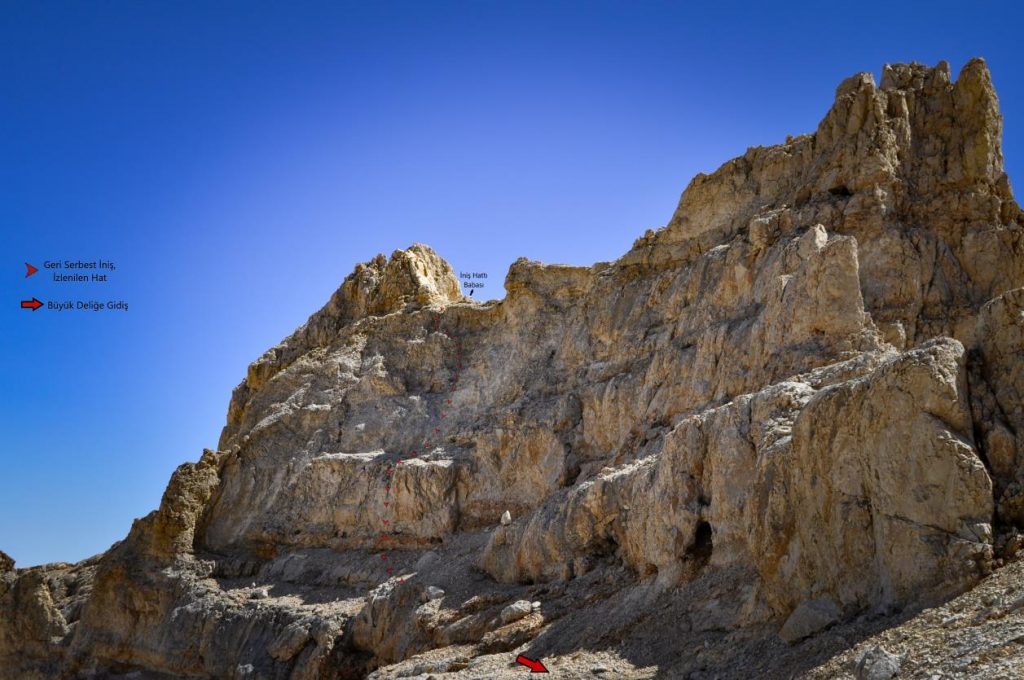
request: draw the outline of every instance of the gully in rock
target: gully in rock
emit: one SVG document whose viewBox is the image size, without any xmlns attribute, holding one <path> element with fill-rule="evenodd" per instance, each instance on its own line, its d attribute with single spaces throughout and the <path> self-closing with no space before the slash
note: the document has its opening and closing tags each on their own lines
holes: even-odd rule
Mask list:
<svg viewBox="0 0 1024 680">
<path fill-rule="evenodd" d="M 385 468 L 385 491 L 382 510 L 384 530 L 381 531 L 378 542 L 381 548 L 379 555 L 381 562 L 389 562 L 388 546 L 398 531 L 393 523 L 395 503 L 392 491 L 396 467 L 407 460 L 400 456 L 394 464 L 388 462 Z M 441 330 L 441 313 L 434 320 L 433 329 L 428 333 L 438 333 L 442 335 L 444 345 L 454 350 L 454 373 L 445 394 L 440 408 L 439 421 L 444 421 L 448 415 L 447 409 L 453 404 L 452 398 L 459 382 L 462 365 L 462 346 L 460 340 L 455 340 L 448 334 Z M 433 445 L 432 437 L 441 435 L 441 428 L 436 425 L 429 429 L 419 448 L 408 453 L 408 458 L 417 458 L 421 451 L 425 454 L 430 452 Z M 394 575 L 394 567 L 389 564 L 385 570 L 389 578 Z M 404 576 L 400 580 L 404 582 Z"/>
</svg>

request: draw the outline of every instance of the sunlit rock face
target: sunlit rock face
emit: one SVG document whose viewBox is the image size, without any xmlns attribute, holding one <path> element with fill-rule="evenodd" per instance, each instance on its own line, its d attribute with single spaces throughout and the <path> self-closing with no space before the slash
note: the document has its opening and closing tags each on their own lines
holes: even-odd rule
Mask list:
<svg viewBox="0 0 1024 680">
<path fill-rule="evenodd" d="M 974 59 L 953 80 L 948 66 L 886 65 L 880 85 L 863 73 L 841 83 L 834 103 L 815 132 L 748 153 L 691 182 L 666 228 L 646 234 L 618 261 L 580 268 L 517 260 L 507 275 L 505 300 L 481 304 L 463 296 L 451 267 L 427 246 L 415 245 L 357 266 L 322 310 L 254 363 L 232 396 L 219 448 L 176 470 L 158 510 L 137 521 L 126 539 L 92 561 L 19 570 L 0 552 L 0 664 L 13 679 L 145 672 L 174 677 L 271 678 L 512 677 L 516 655 L 524 650 L 578 664 L 614 666 L 619 677 L 684 677 L 702 661 L 677 650 L 711 631 L 748 640 L 771 640 L 787 620 L 785 640 L 796 642 L 842 619 L 941 602 L 972 587 L 996 565 L 994 528 L 1024 525 L 1024 228 L 1003 167 L 1000 112 L 987 68 Z M 666 606 L 678 627 L 657 619 Z"/>
</svg>

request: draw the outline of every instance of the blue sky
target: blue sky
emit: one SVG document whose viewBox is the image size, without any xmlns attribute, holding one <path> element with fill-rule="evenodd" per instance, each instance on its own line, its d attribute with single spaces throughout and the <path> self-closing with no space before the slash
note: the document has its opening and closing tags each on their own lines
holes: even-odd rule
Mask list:
<svg viewBox="0 0 1024 680">
<path fill-rule="evenodd" d="M 1024 56 L 1017 3 L 840 3 L 488 2 L 216 2 L 7 2 L 0 9 L 0 245 L 0 343 L 0 546 L 22 566 L 94 555 L 125 535 L 133 519 L 155 508 L 172 469 L 216 444 L 231 392 L 250 362 L 320 307 L 357 262 L 418 242 L 429 243 L 458 269 L 491 274 L 483 297 L 501 297 L 504 273 L 516 257 L 579 264 L 616 258 L 646 229 L 664 225 L 688 179 L 756 146 L 815 129 L 842 78 L 893 61 L 950 61 L 955 72 L 974 54 L 989 60 L 1006 119 L 1004 149 L 1011 180 L 1024 181 Z M 25 280 L 23 261 L 113 259 L 119 267 L 106 287 L 47 283 L 45 272 Z M 129 301 L 127 313 L 22 312 L 20 299 L 56 300 L 77 294 Z"/>
</svg>

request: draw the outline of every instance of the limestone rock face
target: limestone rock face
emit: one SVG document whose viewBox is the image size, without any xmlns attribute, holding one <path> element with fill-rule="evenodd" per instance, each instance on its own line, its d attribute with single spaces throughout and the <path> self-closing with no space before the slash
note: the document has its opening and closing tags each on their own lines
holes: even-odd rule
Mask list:
<svg viewBox="0 0 1024 680">
<path fill-rule="evenodd" d="M 698 175 L 684 193 L 668 228 L 656 235 L 655 243 L 679 246 L 689 241 L 720 242 L 747 229 L 760 239 L 793 225 L 821 222 L 831 230 L 855 237 L 860 247 L 861 280 L 866 306 L 889 339 L 911 345 L 937 335 L 951 335 L 970 344 L 978 306 L 1013 285 L 1024 272 L 1024 255 L 1019 230 L 1005 228 L 1019 222 L 1019 209 L 1010 192 L 1000 145 L 1002 121 L 991 79 L 983 60 L 968 61 L 954 83 L 945 61 L 932 69 L 918 64 L 886 65 L 880 87 L 867 72 L 849 78 L 837 88 L 835 103 L 813 134 L 795 138 L 784 145 L 752 149 L 708 176 Z"/>
<path fill-rule="evenodd" d="M 369 316 L 380 316 L 404 310 L 410 310 L 433 304 L 447 304 L 462 299 L 459 284 L 450 265 L 426 245 L 416 244 L 406 250 L 396 250 L 389 260 L 380 254 L 368 262 L 358 265 L 324 307 L 310 317 L 306 323 L 279 345 L 269 350 L 249 367 L 247 378 L 233 395 L 228 414 L 228 421 L 221 438 L 220 449 L 229 449 L 239 427 L 252 428 L 253 422 L 245 422 L 245 407 L 253 391 L 259 391 L 267 381 L 298 358 L 318 348 L 332 343 L 345 326 Z"/>
<path fill-rule="evenodd" d="M 792 613 L 783 625 L 779 634 L 782 639 L 788 642 L 796 642 L 818 632 L 839 621 L 841 616 L 841 609 L 829 598 L 821 598 L 801 603 Z"/>
<path fill-rule="evenodd" d="M 357 266 L 326 305 L 283 342 L 255 361 L 232 396 L 218 450 L 176 470 L 158 510 L 137 521 L 126 539 L 90 562 L 18 570 L 0 553 L 0 665 L 14 677 L 109 677 L 141 671 L 165 677 L 275 679 L 513 676 L 519 652 L 580 678 L 591 668 L 614 669 L 615 677 L 793 677 L 805 671 L 829 629 L 859 617 L 940 603 L 970 588 L 1019 547 L 1024 521 L 1024 229 L 1003 168 L 1000 112 L 985 63 L 973 59 L 954 82 L 948 66 L 887 65 L 880 86 L 866 73 L 846 80 L 817 130 L 774 147 L 756 148 L 691 182 L 666 228 L 645 234 L 622 259 L 585 268 L 517 260 L 506 276 L 506 299 L 484 303 L 462 297 L 450 265 L 421 244 Z"/>
<path fill-rule="evenodd" d="M 829 386 L 810 398 L 794 422 L 790 450 L 777 452 L 765 477 L 781 481 L 785 498 L 768 497 L 758 505 L 765 523 L 755 541 L 761 572 L 771 579 L 766 598 L 788 607 L 799 598 L 830 595 L 842 605 L 860 608 L 878 604 L 920 602 L 957 592 L 986 573 L 991 556 L 992 485 L 973 444 L 967 397 L 963 347 L 955 340 L 934 340 L 892 359 L 864 377 Z"/>
<path fill-rule="evenodd" d="M 971 388 L 974 395 L 975 418 L 983 440 L 988 462 L 995 478 L 999 515 L 1008 522 L 1024 526 L 1024 400 L 1024 289 L 1015 289 L 995 298 L 984 306 L 979 317 L 977 335 L 980 360 L 976 364 L 976 374 Z"/>
<path fill-rule="evenodd" d="M 750 614 L 790 611 L 803 600 L 826 596 L 851 609 L 919 601 L 955 593 L 984 574 L 992 557 L 990 521 L 993 514 L 992 483 L 972 444 L 963 347 L 955 340 L 940 340 L 899 355 L 888 355 L 877 368 L 851 379 L 814 389 L 819 376 L 786 382 L 685 419 L 665 435 L 662 450 L 633 463 L 602 471 L 593 480 L 577 485 L 524 521 L 492 534 L 482 565 L 499 580 L 568 578 L 589 568 L 588 556 L 612 551 L 640 574 L 654 574 L 673 582 L 692 577 L 710 560 L 712 565 L 749 564 L 761 575 L 761 587 L 752 594 Z M 755 612 L 757 604 L 770 611 Z"/>
</svg>

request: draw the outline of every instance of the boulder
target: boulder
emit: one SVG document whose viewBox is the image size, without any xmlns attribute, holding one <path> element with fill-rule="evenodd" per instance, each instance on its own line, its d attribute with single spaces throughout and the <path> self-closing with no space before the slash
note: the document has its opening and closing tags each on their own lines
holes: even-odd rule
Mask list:
<svg viewBox="0 0 1024 680">
<path fill-rule="evenodd" d="M 786 642 L 791 643 L 801 640 L 825 629 L 839 621 L 842 614 L 841 610 L 831 598 L 819 598 L 806 601 L 797 606 L 787 619 L 779 633 L 779 637 Z"/>
</svg>

